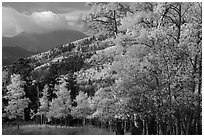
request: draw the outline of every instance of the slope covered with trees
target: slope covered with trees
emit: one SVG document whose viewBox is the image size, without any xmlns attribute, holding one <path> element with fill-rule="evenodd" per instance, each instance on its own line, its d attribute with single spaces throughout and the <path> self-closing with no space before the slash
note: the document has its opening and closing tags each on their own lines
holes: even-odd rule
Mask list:
<svg viewBox="0 0 204 137">
<path fill-rule="evenodd" d="M 26 97 L 30 99 L 30 103 L 25 110 L 25 119 L 29 120 L 33 118 L 36 122 L 72 126 L 78 124 L 90 124 L 108 129 L 116 132 L 116 134 L 160 134 L 164 135 L 181 134 L 202 134 L 202 61 L 202 52 L 201 48 L 202 42 L 202 17 L 201 15 L 202 7 L 201 3 L 148 3 L 87 3 L 92 7 L 89 14 L 84 20 L 85 24 L 85 29 L 91 32 L 94 36 L 82 39 L 27 58 L 23 58 L 6 69 L 4 78 L 9 79 L 8 74 L 13 73 L 21 75 L 22 79 L 26 83 L 24 87 Z M 7 90 L 6 86 L 9 80 L 4 80 L 4 92 L 3 96 L 7 96 Z M 3 99 L 6 107 L 8 100 Z M 33 111 L 33 117 L 29 116 Z"/>
</svg>

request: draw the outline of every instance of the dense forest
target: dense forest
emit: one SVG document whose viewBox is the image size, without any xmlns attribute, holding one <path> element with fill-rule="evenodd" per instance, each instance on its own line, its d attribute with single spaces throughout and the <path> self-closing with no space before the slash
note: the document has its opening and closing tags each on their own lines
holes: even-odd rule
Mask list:
<svg viewBox="0 0 204 137">
<path fill-rule="evenodd" d="M 57 47 L 49 51 L 20 59 L 11 65 L 4 67 L 2 74 L 2 100 L 3 124 L 7 124 L 12 121 L 16 121 L 18 126 L 21 121 L 31 121 L 37 124 L 44 124 L 74 126 L 84 125 L 88 124 L 111 130 L 120 135 L 127 133 L 135 134 L 152 135 L 158 134 L 163 135 L 175 135 L 202 134 L 202 47 L 202 3 L 162 3 L 146 2 L 124 3 L 116 2 L 112 3 L 106 2 L 93 2 L 86 5 L 91 7 L 89 13 L 84 19 L 84 31 L 88 32 L 92 36 L 64 45 L 56 45 Z"/>
</svg>

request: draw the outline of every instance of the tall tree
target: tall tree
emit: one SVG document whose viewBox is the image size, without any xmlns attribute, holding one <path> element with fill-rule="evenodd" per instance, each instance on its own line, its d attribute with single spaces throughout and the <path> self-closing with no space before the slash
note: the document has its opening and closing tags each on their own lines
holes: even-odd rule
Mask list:
<svg viewBox="0 0 204 137">
<path fill-rule="evenodd" d="M 43 117 L 44 115 L 47 119 L 48 118 L 49 106 L 50 102 L 49 104 L 49 95 L 48 91 L 49 89 L 48 85 L 45 85 L 43 91 L 43 93 L 41 94 L 43 94 L 39 101 L 40 101 L 40 106 L 39 107 L 38 114 L 41 115 L 41 124 L 43 124 Z"/>
<path fill-rule="evenodd" d="M 200 17 L 191 19 L 191 16 L 187 15 L 192 12 L 197 15 L 201 15 L 201 10 L 198 8 L 195 13 L 195 8 L 200 6 L 198 3 L 158 3 L 153 6 L 153 10 L 141 9 L 134 13 L 129 15 L 121 21 L 122 24 L 120 28 L 125 31 L 125 35 L 121 34 L 114 40 L 121 54 L 116 58 L 112 68 L 117 72 L 118 78 L 118 82 L 116 82 L 116 91 L 118 98 L 122 98 L 126 97 L 129 101 L 125 102 L 128 107 L 124 108 L 133 116 L 135 114 L 139 114 L 142 120 L 148 122 L 152 116 L 157 121 L 159 134 L 182 134 L 191 134 L 190 128 L 195 122 L 197 118 L 194 114 L 195 113 L 201 114 L 194 108 L 201 108 L 194 104 L 199 102 L 194 98 L 199 98 L 198 89 L 199 73 L 199 67 L 198 63 L 201 58 L 201 36 L 200 38 L 201 30 Z M 145 126 L 143 131 L 147 133 Z M 148 135 L 150 132 L 151 128 L 149 127 Z M 145 5 L 148 3 L 142 3 Z M 182 112 L 182 116 L 179 114 Z"/>
<path fill-rule="evenodd" d="M 6 115 L 8 115 L 10 119 L 14 119 L 13 118 L 17 119 L 17 124 L 19 130 L 19 123 L 22 118 L 24 118 L 24 109 L 28 106 L 29 100 L 30 102 L 29 98 L 26 98 L 25 95 L 24 89 L 23 87 L 25 83 L 26 82 L 21 80 L 21 76 L 16 74 L 12 74 L 14 75 L 11 75 L 11 84 L 8 85 L 7 88 L 8 91 L 7 92 L 5 98 L 8 99 L 8 106 L 5 107 Z"/>
<path fill-rule="evenodd" d="M 91 7 L 91 9 L 88 15 L 84 20 L 87 31 L 92 32 L 90 33 L 102 35 L 106 37 L 112 37 L 112 36 L 116 37 L 119 31 L 118 28 L 121 24 L 120 23 L 121 18 L 122 18 L 126 15 L 128 11 L 131 11 L 128 5 L 124 3 L 120 3 L 116 2 L 112 3 L 106 2 L 91 2 L 86 4 Z"/>
<path fill-rule="evenodd" d="M 60 78 L 59 85 L 55 85 L 55 92 L 57 97 L 52 100 L 50 108 L 50 112 L 49 113 L 50 117 L 60 118 L 60 119 L 64 118 L 65 120 L 66 126 L 67 124 L 67 120 L 69 120 L 68 117 L 69 116 L 71 115 L 72 101 L 71 99 L 70 90 L 68 90 L 68 84 L 70 83 L 66 82 L 66 79 L 62 78 Z"/>
<path fill-rule="evenodd" d="M 75 102 L 77 103 L 77 106 L 72 108 L 72 112 L 70 113 L 75 117 L 84 119 L 83 120 L 83 125 L 85 125 L 85 120 L 92 112 L 90 108 L 90 101 L 91 101 L 87 94 L 88 93 L 85 93 L 81 91 L 80 91 L 78 95 L 77 94 Z"/>
</svg>

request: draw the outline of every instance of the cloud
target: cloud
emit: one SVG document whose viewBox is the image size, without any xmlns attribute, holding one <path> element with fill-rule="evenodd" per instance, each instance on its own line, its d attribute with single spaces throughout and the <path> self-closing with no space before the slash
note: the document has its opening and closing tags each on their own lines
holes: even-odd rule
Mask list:
<svg viewBox="0 0 204 137">
<path fill-rule="evenodd" d="M 34 12 L 30 14 L 22 13 L 21 13 L 10 7 L 2 7 L 2 35 L 5 36 L 13 36 L 22 32 L 35 33 L 41 33 L 56 30 L 64 30 L 73 29 L 81 31 L 82 27 L 81 18 L 88 12 L 86 11 L 76 11 L 65 13 L 59 13 L 57 14 L 51 11 Z"/>
<path fill-rule="evenodd" d="M 32 23 L 38 26 L 45 31 L 48 30 L 46 31 L 55 30 L 66 29 L 70 29 L 70 26 L 69 26 L 67 21 L 64 16 L 59 15 L 54 13 L 50 11 L 46 11 L 42 12 L 36 12 L 32 13 L 30 17 L 30 21 L 34 22 Z"/>
</svg>

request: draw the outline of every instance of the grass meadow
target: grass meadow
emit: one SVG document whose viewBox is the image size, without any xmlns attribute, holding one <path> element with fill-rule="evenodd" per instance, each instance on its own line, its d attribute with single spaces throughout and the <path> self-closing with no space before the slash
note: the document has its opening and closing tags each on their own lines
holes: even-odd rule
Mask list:
<svg viewBox="0 0 204 137">
<path fill-rule="evenodd" d="M 104 129 L 97 128 L 92 126 L 76 127 L 64 127 L 54 126 L 32 125 L 27 125 L 25 126 L 20 126 L 20 128 L 18 131 L 17 127 L 10 127 L 3 129 L 2 130 L 2 134 L 5 135 L 114 135 L 114 133 Z"/>
</svg>

